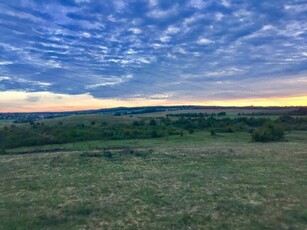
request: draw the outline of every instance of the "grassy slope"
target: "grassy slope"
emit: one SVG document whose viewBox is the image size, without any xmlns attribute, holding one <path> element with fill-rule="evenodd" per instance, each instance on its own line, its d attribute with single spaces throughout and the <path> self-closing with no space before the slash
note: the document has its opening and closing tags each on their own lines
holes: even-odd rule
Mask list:
<svg viewBox="0 0 307 230">
<path fill-rule="evenodd" d="M 1 128 L 5 126 L 13 124 L 14 120 L 0 120 L 0 128 Z"/>
<path fill-rule="evenodd" d="M 210 114 L 215 113 L 224 112 L 228 113 L 226 117 L 233 118 L 234 118 L 238 117 L 238 113 L 249 113 L 247 114 L 254 113 L 269 113 L 274 114 L 282 112 L 287 112 L 293 110 L 284 108 L 282 111 L 278 110 L 270 109 L 272 110 L 256 109 L 249 109 L 243 108 L 245 109 L 236 108 L 232 109 L 222 108 L 220 109 L 196 109 L 178 110 L 172 111 L 154 112 L 152 113 L 136 114 L 132 116 L 141 117 L 164 117 L 168 114 L 172 114 L 193 113 L 205 113 Z M 266 117 L 275 118 L 280 117 L 277 115 L 269 115 L 265 116 L 253 115 L 253 117 Z"/>
<path fill-rule="evenodd" d="M 82 228 L 119 229 L 203 229 L 211 228 L 234 229 L 305 229 L 307 222 L 306 203 L 307 153 L 307 132 L 294 132 L 286 136 L 289 142 L 265 144 L 249 143 L 250 135 L 242 133 L 225 135 L 214 138 L 205 133 L 198 133 L 180 138 L 137 140 L 133 141 L 83 142 L 76 145 L 63 145 L 70 150 L 87 150 L 109 146 L 130 146 L 142 148 L 145 153 L 147 148 L 153 148 L 153 153 L 146 157 L 124 155 L 114 150 L 112 159 L 103 155 L 85 156 L 80 152 L 62 152 L 0 156 L 0 218 L 0 229 L 78 229 Z"/>
<path fill-rule="evenodd" d="M 24 147 L 13 149 L 8 149 L 7 152 L 10 153 L 15 153 L 47 151 L 61 150 L 62 151 L 79 151 L 96 150 L 100 150 L 106 148 L 126 148 L 124 147 L 137 148 L 149 147 L 151 148 L 160 146 L 177 147 L 193 146 L 198 145 L 202 146 L 203 144 L 218 145 L 221 143 L 233 143 L 231 142 L 248 143 L 251 138 L 250 134 L 244 132 L 240 133 L 228 133 L 218 134 L 214 137 L 208 132 L 202 131 L 204 132 L 198 132 L 192 135 L 185 133 L 183 137 L 177 135 L 160 138 L 146 139 L 117 140 L 95 141 L 86 141 L 74 143 L 60 144 L 55 144 L 42 146 L 32 147 Z"/>
<path fill-rule="evenodd" d="M 40 121 L 40 122 L 44 122 L 45 124 L 51 126 L 56 125 L 59 121 L 63 122 L 63 124 L 72 124 L 74 125 L 79 123 L 88 125 L 92 122 L 90 121 L 95 121 L 96 123 L 107 122 L 107 124 L 129 124 L 131 123 L 136 119 L 132 117 L 119 117 L 108 115 L 73 115 L 75 116 L 60 117 L 58 118 L 48 119 Z"/>
</svg>

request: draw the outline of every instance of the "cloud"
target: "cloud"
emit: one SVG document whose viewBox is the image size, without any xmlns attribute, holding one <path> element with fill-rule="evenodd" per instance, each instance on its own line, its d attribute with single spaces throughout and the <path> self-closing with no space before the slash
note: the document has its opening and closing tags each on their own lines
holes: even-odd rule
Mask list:
<svg viewBox="0 0 307 230">
<path fill-rule="evenodd" d="M 168 27 L 166 31 L 167 34 L 175 34 L 179 32 L 180 32 L 181 29 L 178 27 L 172 25 Z"/>
<path fill-rule="evenodd" d="M 178 5 L 175 5 L 170 8 L 165 10 L 159 8 L 155 8 L 148 12 L 147 15 L 149 17 L 157 19 L 162 19 L 171 17 L 177 15 L 179 12 Z"/>
<path fill-rule="evenodd" d="M 132 28 L 128 30 L 131 31 L 135 34 L 141 34 L 142 32 L 142 30 L 138 28 Z"/>
<path fill-rule="evenodd" d="M 207 5 L 207 3 L 203 0 L 190 0 L 189 2 L 189 6 L 199 9 L 202 9 L 206 7 Z"/>
<path fill-rule="evenodd" d="M 7 76 L 0 76 L 0 81 L 9 80 L 13 79 L 12 78 Z"/>
<path fill-rule="evenodd" d="M 227 68 L 223 70 L 214 71 L 206 73 L 205 75 L 211 77 L 221 77 L 230 76 L 238 73 L 243 71 L 243 70 L 236 67 L 230 67 L 228 68 Z"/>
<path fill-rule="evenodd" d="M 159 1 L 160 0 L 148 0 L 148 2 L 150 7 L 154 7 L 158 5 Z"/>
<path fill-rule="evenodd" d="M 3 65 L 9 65 L 15 63 L 11 61 L 0 61 L 0 66 Z"/>
<path fill-rule="evenodd" d="M 90 38 L 92 35 L 91 34 L 87 32 L 83 32 L 82 36 L 86 38 Z"/>
<path fill-rule="evenodd" d="M 164 35 L 160 37 L 160 41 L 164 43 L 169 42 L 171 39 L 171 37 L 167 35 Z"/>
<path fill-rule="evenodd" d="M 89 3 L 92 1 L 90 0 L 74 0 L 75 2 L 79 4 L 80 3 Z"/>
<path fill-rule="evenodd" d="M 46 66 L 47 65 L 54 68 L 61 68 L 62 67 L 61 63 L 57 62 L 53 60 L 50 60 L 46 62 Z"/>
<path fill-rule="evenodd" d="M 38 96 L 27 96 L 27 98 L 25 100 L 28 102 L 38 102 L 41 98 Z"/>
<path fill-rule="evenodd" d="M 112 86 L 121 84 L 126 82 L 133 78 L 133 75 L 130 74 L 125 76 L 119 77 L 115 76 L 105 77 L 96 77 L 97 81 L 97 83 L 90 85 L 88 85 L 84 88 L 89 89 L 93 89 L 104 86 Z"/>
<path fill-rule="evenodd" d="M 155 94 L 150 96 L 149 99 L 158 100 L 164 99 L 168 99 L 172 97 L 173 95 L 173 93 L 169 92 L 161 94 Z"/>
<path fill-rule="evenodd" d="M 49 49 L 49 47 L 59 49 L 69 49 L 70 47 L 71 46 L 61 44 L 51 43 L 41 42 L 40 44 L 44 46 L 44 47 L 48 47 Z"/>
<path fill-rule="evenodd" d="M 215 14 L 215 18 L 217 21 L 221 21 L 224 17 L 224 15 L 222 13 L 218 12 Z"/>
<path fill-rule="evenodd" d="M 112 1 L 114 5 L 116 10 L 119 11 L 121 11 L 127 7 L 125 6 L 127 6 L 125 1 L 123 0 L 114 0 Z"/>
<path fill-rule="evenodd" d="M 268 1 L 263 2 L 222 0 L 215 1 L 195 0 L 176 1 L 148 0 L 137 1 L 133 0 L 98 1 L 76 0 L 69 3 L 61 1 L 23 1 L 19 7 L 26 12 L 18 12 L 12 8 L 4 7 L 0 12 L 0 21 L 5 27 L 1 27 L 0 50 L 1 54 L 0 67 L 1 91 L 6 90 L 48 91 L 61 94 L 88 94 L 98 98 L 109 98 L 126 99 L 138 97 L 148 98 L 152 95 L 166 95 L 172 86 L 172 96 L 161 100 L 169 100 L 173 97 L 195 99 L 215 95 L 230 99 L 236 90 L 235 84 L 244 80 L 249 88 L 253 85 L 249 82 L 257 81 L 264 84 L 266 79 L 275 79 L 278 84 L 284 84 L 276 80 L 285 76 L 289 79 L 299 73 L 306 71 L 306 52 L 305 40 L 307 29 L 304 3 L 300 1 L 289 1 L 278 4 Z M 245 91 L 237 96 L 245 97 L 249 91 Z M 287 93 L 295 93 L 294 89 L 288 89 Z M 128 79 L 127 74 L 132 74 L 134 78 Z M 276 95 L 280 89 L 277 86 Z M 224 84 L 226 78 L 228 83 Z"/>
<path fill-rule="evenodd" d="M 138 53 L 134 50 L 132 49 L 130 49 L 126 52 L 128 55 L 133 55 Z"/>
<path fill-rule="evenodd" d="M 298 13 L 305 12 L 307 11 L 307 4 L 303 4 L 289 5 L 286 4 L 284 7 L 285 10 L 291 13 L 296 12 L 300 12 Z"/>
<path fill-rule="evenodd" d="M 40 81 L 30 80 L 22 78 L 16 77 L 7 76 L 3 75 L 5 76 L 0 76 L 0 81 L 3 84 L 7 85 L 7 86 L 16 84 L 17 82 L 17 86 L 22 86 L 25 88 L 28 86 L 34 87 L 38 87 L 39 89 L 49 87 L 53 85 L 54 84 L 50 82 Z"/>
<path fill-rule="evenodd" d="M 197 42 L 198 44 L 203 45 L 207 45 L 215 43 L 215 42 L 209 39 L 205 38 L 200 38 Z"/>
<path fill-rule="evenodd" d="M 221 0 L 221 4 L 227 8 L 229 8 L 231 6 L 231 2 L 228 0 Z"/>
</svg>

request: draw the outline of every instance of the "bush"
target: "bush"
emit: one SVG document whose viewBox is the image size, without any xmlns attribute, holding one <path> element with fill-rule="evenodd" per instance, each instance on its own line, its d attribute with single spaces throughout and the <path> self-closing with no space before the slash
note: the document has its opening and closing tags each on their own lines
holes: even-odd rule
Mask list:
<svg viewBox="0 0 307 230">
<path fill-rule="evenodd" d="M 152 119 L 149 123 L 150 126 L 156 126 L 157 124 L 156 120 Z"/>
<path fill-rule="evenodd" d="M 153 150 L 151 149 L 143 151 L 140 151 L 132 149 L 128 147 L 123 149 L 122 148 L 121 154 L 124 156 L 139 157 L 146 158 L 150 156 L 153 152 Z"/>
<path fill-rule="evenodd" d="M 284 132 L 280 127 L 273 123 L 267 123 L 262 127 L 255 130 L 252 134 L 252 141 L 259 142 L 267 142 L 276 141 L 280 141 L 284 139 Z"/>
<path fill-rule="evenodd" d="M 0 148 L 0 155 L 4 155 L 7 154 L 5 149 L 4 148 Z"/>
<path fill-rule="evenodd" d="M 137 121 L 135 121 L 131 124 L 134 126 L 140 126 L 140 123 Z"/>
<path fill-rule="evenodd" d="M 151 137 L 154 138 L 158 138 L 163 136 L 155 130 L 152 130 L 151 133 Z"/>
<path fill-rule="evenodd" d="M 192 129 L 190 129 L 188 130 L 189 134 L 193 134 L 194 132 L 194 130 Z"/>
</svg>

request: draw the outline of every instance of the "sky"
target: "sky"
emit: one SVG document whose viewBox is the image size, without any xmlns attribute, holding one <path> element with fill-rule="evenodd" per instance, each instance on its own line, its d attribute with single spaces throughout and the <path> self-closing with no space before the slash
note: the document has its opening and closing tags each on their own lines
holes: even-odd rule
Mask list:
<svg viewBox="0 0 307 230">
<path fill-rule="evenodd" d="M 231 0 L 78 0 L 0 0 L 0 112 L 61 111 L 105 108 L 123 106 L 180 105 L 185 104 L 234 106 L 292 106 L 307 105 L 307 0 L 259 0 L 255 1 Z"/>
</svg>

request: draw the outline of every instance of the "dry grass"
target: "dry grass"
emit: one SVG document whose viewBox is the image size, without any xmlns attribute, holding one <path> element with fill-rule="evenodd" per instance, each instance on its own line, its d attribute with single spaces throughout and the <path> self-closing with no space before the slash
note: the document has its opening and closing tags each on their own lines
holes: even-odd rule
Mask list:
<svg viewBox="0 0 307 230">
<path fill-rule="evenodd" d="M 108 150 L 112 155 L 97 151 L 77 152 L 56 152 L 52 153 L 0 156 L 1 187 L 0 214 L 1 218 L 0 229 L 147 229 L 284 229 L 305 229 L 307 218 L 306 208 L 307 144 L 300 142 L 290 142 L 266 144 L 242 143 L 225 143 L 221 142 L 202 145 L 177 146 L 161 145 L 151 150 L 145 147 L 133 151 L 125 149 Z"/>
</svg>

